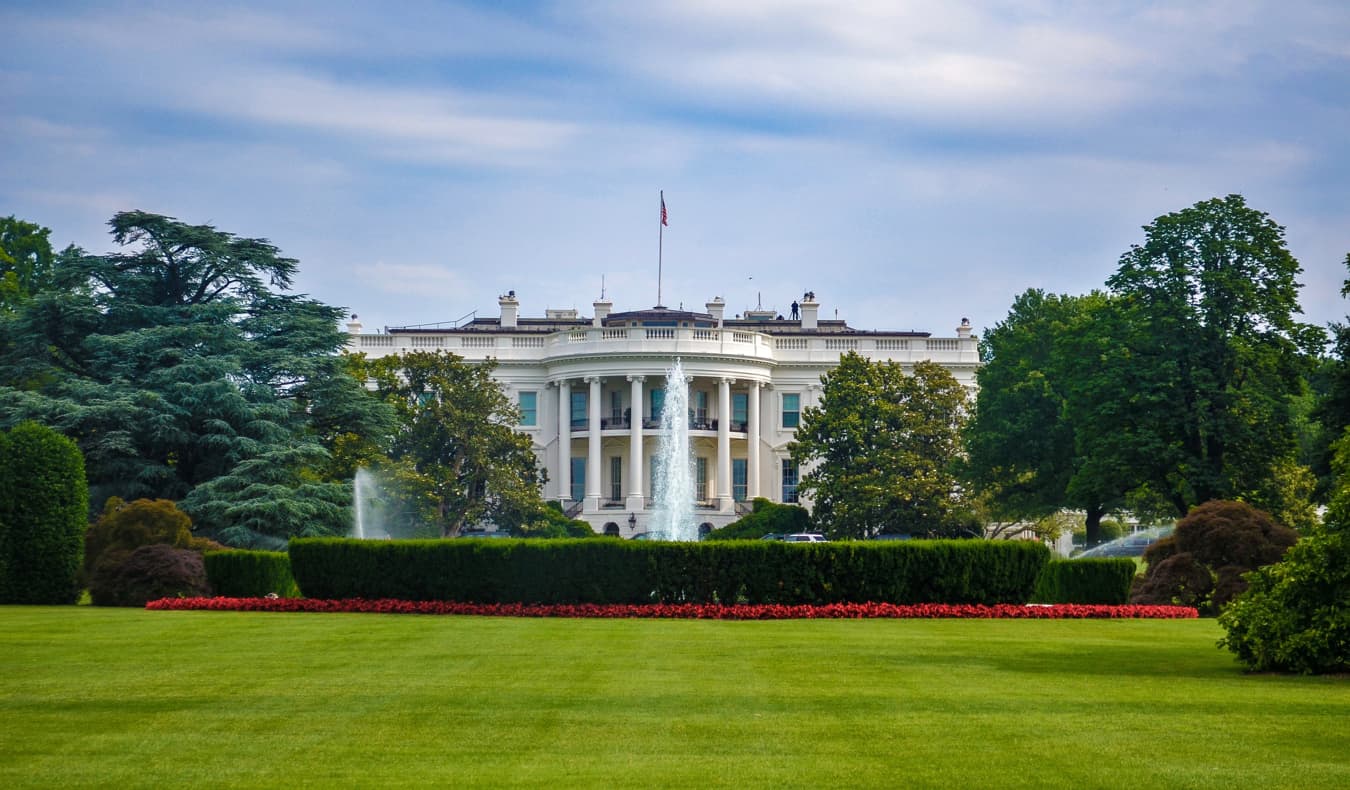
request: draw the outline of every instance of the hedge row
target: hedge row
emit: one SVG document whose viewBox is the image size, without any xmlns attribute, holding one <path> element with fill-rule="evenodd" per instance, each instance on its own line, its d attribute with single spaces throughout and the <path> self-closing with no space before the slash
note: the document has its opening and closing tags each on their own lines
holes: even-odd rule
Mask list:
<svg viewBox="0 0 1350 790">
<path fill-rule="evenodd" d="M 1039 543 L 1006 541 L 928 541 L 797 544 L 770 542 L 661 543 L 608 540 L 462 540 L 366 541 L 336 538 L 292 539 L 289 550 L 293 575 L 305 597 L 464 601 L 482 603 L 679 603 L 823 604 L 841 602 L 990 604 L 1027 602 L 1050 552 Z"/>
<path fill-rule="evenodd" d="M 1032 601 L 1040 603 L 1063 603 L 1121 605 L 1128 601 L 1132 582 L 1136 574 L 1136 563 L 1131 558 L 1083 558 L 1085 559 L 1051 560 L 1045 566 L 1037 582 Z"/>
<path fill-rule="evenodd" d="M 0 603 L 37 604 L 68 604 L 77 602 L 81 591 L 79 580 L 83 554 L 83 536 L 87 525 L 88 491 L 83 457 L 73 441 L 40 424 L 25 421 L 7 432 L 0 432 Z"/>
<path fill-rule="evenodd" d="M 272 593 L 284 598 L 300 597 L 299 589 L 292 575 L 289 557 L 285 552 L 253 551 L 249 550 L 208 551 L 204 558 L 207 579 L 215 595 L 236 598 L 262 597 Z"/>
</svg>

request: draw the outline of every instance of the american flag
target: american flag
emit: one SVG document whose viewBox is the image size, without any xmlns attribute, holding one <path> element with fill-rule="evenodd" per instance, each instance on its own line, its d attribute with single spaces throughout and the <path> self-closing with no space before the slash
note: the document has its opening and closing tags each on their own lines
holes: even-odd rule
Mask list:
<svg viewBox="0 0 1350 790">
<path fill-rule="evenodd" d="M 663 226 L 668 226 L 668 215 L 666 205 L 662 194 L 661 199 L 660 219 Z"/>
</svg>

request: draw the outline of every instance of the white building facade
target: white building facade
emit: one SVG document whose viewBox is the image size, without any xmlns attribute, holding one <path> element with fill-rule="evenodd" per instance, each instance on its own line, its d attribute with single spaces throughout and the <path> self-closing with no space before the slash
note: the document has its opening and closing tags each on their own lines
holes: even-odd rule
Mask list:
<svg viewBox="0 0 1350 790">
<path fill-rule="evenodd" d="M 689 385 L 689 437 L 695 481 L 695 510 L 703 530 L 724 526 L 749 510 L 749 501 L 759 496 L 778 502 L 796 502 L 799 471 L 787 454 L 803 409 L 818 404 L 822 377 L 849 350 L 874 360 L 891 360 L 907 368 L 926 359 L 943 365 L 971 392 L 979 355 L 969 321 L 963 318 L 953 337 L 933 337 L 925 332 L 860 331 L 839 320 L 820 320 L 815 293 L 807 293 L 789 319 L 768 311 L 752 311 L 728 320 L 720 298 L 707 303 L 705 313 L 659 307 L 615 314 L 609 301 L 596 301 L 592 318 L 579 317 L 576 310 L 547 310 L 544 318 L 522 318 L 514 291 L 499 299 L 500 316 L 474 319 L 460 326 L 403 327 L 365 334 L 355 318 L 348 325 L 350 351 L 377 357 L 414 351 L 450 351 L 469 361 L 495 359 L 495 377 L 523 415 L 518 430 L 530 436 L 541 465 L 548 471 L 543 497 L 560 501 L 568 514 L 586 521 L 597 531 L 627 537 L 646 531 L 653 504 L 652 489 L 667 371 L 678 357 Z"/>
</svg>

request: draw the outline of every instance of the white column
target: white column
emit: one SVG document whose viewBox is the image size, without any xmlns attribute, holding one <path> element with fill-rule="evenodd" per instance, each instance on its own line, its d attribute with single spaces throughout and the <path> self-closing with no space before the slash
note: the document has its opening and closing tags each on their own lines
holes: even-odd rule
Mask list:
<svg viewBox="0 0 1350 790">
<path fill-rule="evenodd" d="M 749 386 L 748 405 L 747 470 L 747 497 L 752 499 L 760 496 L 760 406 L 761 390 L 759 382 L 751 382 Z"/>
<path fill-rule="evenodd" d="M 559 487 L 558 492 L 558 500 L 564 502 L 570 500 L 571 442 L 570 403 L 570 382 L 562 379 L 558 384 L 559 401 L 558 410 L 558 464 L 556 472 Z"/>
<path fill-rule="evenodd" d="M 630 428 L 630 460 L 629 479 L 627 489 L 627 510 L 638 511 L 644 507 L 643 478 L 643 439 L 644 405 L 643 392 L 644 376 L 627 376 L 631 383 Z"/>
<path fill-rule="evenodd" d="M 587 377 L 586 381 L 590 384 L 588 399 L 589 414 L 588 419 L 588 458 L 585 491 L 587 501 L 586 510 L 599 510 L 602 493 L 601 478 L 601 413 L 602 379 L 598 377 Z"/>
<path fill-rule="evenodd" d="M 717 464 L 717 487 L 716 494 L 719 511 L 728 512 L 734 510 L 734 501 L 732 495 L 732 486 L 730 440 L 730 429 L 731 407 L 730 386 L 732 379 L 725 377 L 719 378 L 718 393 Z"/>
</svg>

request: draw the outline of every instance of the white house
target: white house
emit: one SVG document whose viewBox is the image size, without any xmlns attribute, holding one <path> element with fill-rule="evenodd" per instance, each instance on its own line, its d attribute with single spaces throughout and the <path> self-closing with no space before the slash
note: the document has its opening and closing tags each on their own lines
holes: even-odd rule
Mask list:
<svg viewBox="0 0 1350 790">
<path fill-rule="evenodd" d="M 610 301 L 596 301 L 592 318 L 579 317 L 576 310 L 546 310 L 544 318 L 523 318 L 514 290 L 499 298 L 500 315 L 451 326 L 392 327 L 378 333 L 364 333 L 353 315 L 348 349 L 376 357 L 413 351 L 447 350 L 469 360 L 497 360 L 496 378 L 524 415 L 519 429 L 533 438 L 534 448 L 548 474 L 544 498 L 560 500 L 566 511 L 600 531 L 626 536 L 645 531 L 652 507 L 651 488 L 667 368 L 679 357 L 690 386 L 690 448 L 694 458 L 698 519 L 712 529 L 736 520 L 755 496 L 782 502 L 795 502 L 798 471 L 786 452 L 804 408 L 818 403 L 822 377 L 847 351 L 908 366 L 925 359 L 940 363 L 972 391 L 979 356 L 969 321 L 963 318 L 952 337 L 932 337 L 928 332 L 856 330 L 841 320 L 822 320 L 814 292 L 807 292 L 788 318 L 758 309 L 727 319 L 721 297 L 708 302 L 704 313 L 662 307 L 615 313 Z"/>
</svg>

